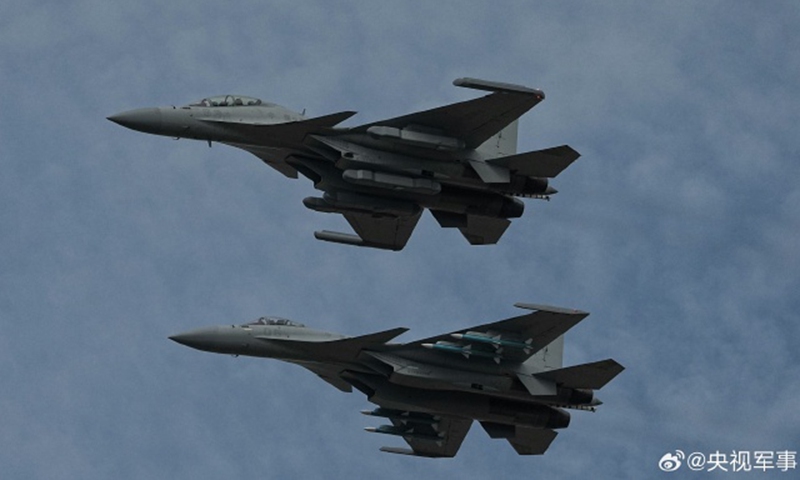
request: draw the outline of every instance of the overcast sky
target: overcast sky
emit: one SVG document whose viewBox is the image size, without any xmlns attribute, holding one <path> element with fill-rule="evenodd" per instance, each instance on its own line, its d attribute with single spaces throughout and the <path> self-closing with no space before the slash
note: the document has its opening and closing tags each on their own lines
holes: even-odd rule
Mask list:
<svg viewBox="0 0 800 480">
<path fill-rule="evenodd" d="M 800 450 L 800 321 L 800 93 L 800 9 L 797 2 L 620 2 L 601 6 L 594 2 L 138 1 L 4 1 L 0 17 L 0 465 L 2 479 L 103 478 L 128 479 L 307 478 L 644 478 L 658 475 L 657 461 L 668 451 Z M 457 231 L 441 229 L 427 213 L 402 253 L 363 249 L 315 241 L 314 229 L 350 230 L 343 217 L 307 211 L 300 200 L 315 193 L 309 180 L 289 180 L 248 154 L 229 147 L 144 135 L 119 127 L 104 117 L 130 108 L 187 103 L 213 94 L 234 93 L 255 96 L 313 116 L 357 109 L 350 127 L 480 95 L 450 84 L 462 75 L 540 87 L 548 98 L 520 120 L 519 151 L 569 144 L 583 155 L 553 183 L 560 192 L 549 202 L 530 200 L 497 246 L 470 247 Z M 596 413 L 578 412 L 543 457 L 522 457 L 475 425 L 455 460 L 432 460 L 382 454 L 380 445 L 402 445 L 401 439 L 362 432 L 380 422 L 357 413 L 370 405 L 360 393 L 345 395 L 298 367 L 273 361 L 201 353 L 170 342 L 166 336 L 201 326 L 244 322 L 268 313 L 288 317 L 317 328 L 354 335 L 400 326 L 412 328 L 400 340 L 406 341 L 520 314 L 513 302 L 550 303 L 592 312 L 566 336 L 566 364 L 614 358 L 628 368 L 598 394 L 605 404 Z M 791 477 L 776 471 L 751 473 L 752 478 Z"/>
</svg>

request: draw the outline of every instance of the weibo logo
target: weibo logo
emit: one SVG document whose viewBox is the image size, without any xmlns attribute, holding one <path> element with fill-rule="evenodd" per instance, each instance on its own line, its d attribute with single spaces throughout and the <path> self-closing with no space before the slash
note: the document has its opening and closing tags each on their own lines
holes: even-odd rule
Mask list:
<svg viewBox="0 0 800 480">
<path fill-rule="evenodd" d="M 682 460 L 686 458 L 684 452 L 680 450 L 676 450 L 674 454 L 668 452 L 662 456 L 658 463 L 659 468 L 663 471 L 668 472 L 673 472 L 677 470 L 682 464 Z"/>
</svg>

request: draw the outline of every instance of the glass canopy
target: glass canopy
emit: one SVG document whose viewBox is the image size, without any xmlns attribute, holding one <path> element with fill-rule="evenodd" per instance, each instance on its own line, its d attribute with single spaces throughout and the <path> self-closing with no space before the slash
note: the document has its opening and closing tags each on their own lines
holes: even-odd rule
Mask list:
<svg viewBox="0 0 800 480">
<path fill-rule="evenodd" d="M 222 95 L 205 98 L 198 102 L 190 104 L 190 106 L 214 107 L 223 106 L 249 106 L 262 105 L 263 102 L 258 98 L 236 95 Z"/>
<path fill-rule="evenodd" d="M 265 316 L 258 319 L 252 322 L 245 324 L 249 326 L 256 325 L 260 325 L 265 326 L 269 325 L 286 326 L 301 327 L 305 327 L 305 325 L 301 323 L 290 320 L 284 318 L 272 316 Z"/>
</svg>

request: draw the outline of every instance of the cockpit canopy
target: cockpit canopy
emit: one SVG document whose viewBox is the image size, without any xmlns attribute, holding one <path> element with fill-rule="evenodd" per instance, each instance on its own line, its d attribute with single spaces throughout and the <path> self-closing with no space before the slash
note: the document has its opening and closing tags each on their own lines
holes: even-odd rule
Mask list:
<svg viewBox="0 0 800 480">
<path fill-rule="evenodd" d="M 222 95 L 205 98 L 197 102 L 190 104 L 190 106 L 212 107 L 225 106 L 254 106 L 263 104 L 262 100 L 257 98 L 237 95 Z"/>
<path fill-rule="evenodd" d="M 245 326 L 286 326 L 301 327 L 305 327 L 304 324 L 287 319 L 279 317 L 273 316 L 265 316 L 258 319 L 252 322 L 242 325 Z"/>
</svg>

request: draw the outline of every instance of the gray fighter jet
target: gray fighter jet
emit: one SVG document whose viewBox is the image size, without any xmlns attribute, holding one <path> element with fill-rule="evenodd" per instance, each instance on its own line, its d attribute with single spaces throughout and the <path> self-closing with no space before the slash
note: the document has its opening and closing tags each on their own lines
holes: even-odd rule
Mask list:
<svg viewBox="0 0 800 480">
<path fill-rule="evenodd" d="M 304 367 L 342 391 L 351 392 L 353 386 L 379 407 L 361 413 L 388 419 L 392 424 L 366 428 L 367 431 L 402 437 L 412 449 L 383 447 L 384 452 L 430 457 L 454 457 L 473 422 L 478 420 L 490 437 L 506 439 L 520 455 L 543 454 L 557 435 L 555 430 L 567 427 L 570 421 L 569 409 L 594 411 L 601 402 L 593 394 L 622 371 L 623 367 L 612 359 L 568 367 L 562 367 L 563 334 L 589 314 L 581 311 L 531 304 L 515 304 L 520 308 L 534 311 L 523 315 L 405 344 L 387 343 L 408 329 L 398 328 L 357 337 L 350 337 L 314 330 L 292 321 L 276 317 L 263 317 L 249 324 L 205 328 L 169 337 L 176 342 L 201 350 L 218 353 L 278 359 Z"/>
<path fill-rule="evenodd" d="M 326 231 L 314 232 L 317 239 L 333 242 L 401 251 L 406 244 L 424 209 L 428 208 L 442 227 L 459 229 L 472 245 L 495 244 L 510 224 L 510 219 L 520 217 L 525 209 L 520 197 L 549 199 L 557 191 L 547 183 L 578 158 L 579 154 L 567 145 L 517 154 L 517 119 L 545 97 L 540 90 L 504 83 L 462 78 L 453 83 L 458 86 L 493 92 L 483 97 L 352 128 L 334 128 L 356 113 L 349 111 L 313 118 L 256 98 L 233 95 L 212 97 L 181 107 L 144 108 L 112 115 L 109 120 L 138 131 L 177 138 L 188 138 L 226 144 L 246 150 L 289 178 L 298 178 L 298 172 L 310 179 L 323 196 L 304 198 L 303 205 L 315 211 L 343 214 L 357 235 Z"/>
</svg>

